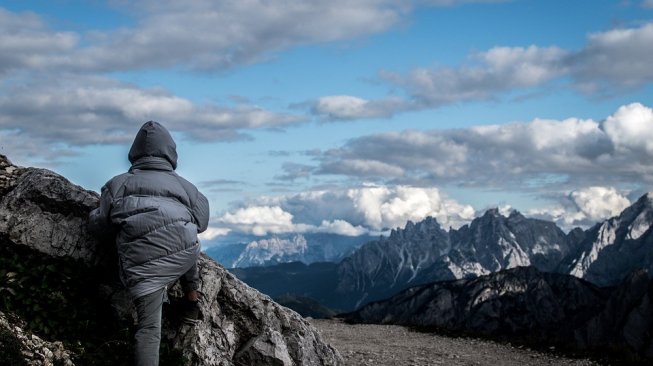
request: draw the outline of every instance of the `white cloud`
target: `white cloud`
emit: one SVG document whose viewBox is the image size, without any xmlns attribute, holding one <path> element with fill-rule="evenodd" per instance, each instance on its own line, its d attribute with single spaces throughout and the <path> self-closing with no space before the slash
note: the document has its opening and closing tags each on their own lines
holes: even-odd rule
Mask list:
<svg viewBox="0 0 653 366">
<path fill-rule="evenodd" d="M 396 97 L 371 100 L 349 95 L 323 97 L 314 102 L 313 113 L 325 119 L 336 120 L 347 120 L 357 118 L 390 117 L 399 112 L 432 108 L 460 102 L 495 100 L 511 93 L 532 93 L 545 86 L 555 83 L 558 88 L 567 85 L 570 78 L 572 88 L 594 95 L 611 95 L 620 90 L 638 88 L 653 81 L 653 70 L 650 66 L 653 62 L 653 23 L 649 23 L 633 28 L 621 28 L 590 34 L 584 47 L 578 50 L 566 50 L 555 46 L 545 47 L 534 45 L 526 47 L 497 47 L 472 55 L 467 62 L 456 67 L 418 67 L 407 73 L 381 71 L 378 77 L 394 88 L 399 87 L 408 97 Z"/>
<path fill-rule="evenodd" d="M 642 7 L 646 9 L 653 9 L 653 0 L 643 0 L 641 3 L 641 7 Z"/>
<path fill-rule="evenodd" d="M 355 226 L 343 220 L 336 220 L 330 221 L 324 220 L 315 230 L 316 232 L 320 232 L 337 234 L 347 236 L 358 236 L 368 234 L 369 230 L 366 229 L 361 226 Z"/>
<path fill-rule="evenodd" d="M 69 74 L 65 83 L 46 79 L 19 85 L 8 85 L 0 89 L 0 133 L 12 134 L 26 146 L 33 145 L 30 141 L 40 142 L 30 150 L 23 148 L 13 151 L 12 155 L 26 154 L 38 156 L 52 156 L 52 151 L 93 144 L 130 143 L 141 124 L 149 120 L 158 120 L 171 130 L 178 132 L 195 141 L 225 141 L 247 138 L 246 130 L 269 128 L 281 128 L 305 121 L 301 116 L 269 111 L 254 105 L 242 105 L 228 107 L 212 104 L 199 105 L 158 88 L 145 89 L 99 77 L 76 77 Z"/>
<path fill-rule="evenodd" d="M 532 209 L 527 212 L 528 215 L 556 222 L 561 227 L 568 230 L 577 227 L 581 227 L 586 228 L 598 222 L 620 214 L 624 209 L 628 207 L 631 203 L 625 195 L 613 187 L 592 186 L 572 191 L 565 195 L 558 197 L 559 204 L 551 207 L 536 209 Z"/>
<path fill-rule="evenodd" d="M 571 74 L 577 81 L 580 87 L 589 92 L 607 93 L 611 87 L 637 87 L 653 81 L 653 70 L 649 67 L 653 60 L 653 50 L 649 45 L 653 43 L 653 23 L 648 23 L 636 28 L 624 28 L 591 34 L 585 48 L 570 57 L 567 61 L 572 68 Z"/>
<path fill-rule="evenodd" d="M 216 222 L 240 232 L 262 235 L 266 233 L 284 233 L 325 232 L 351 236 L 366 234 L 376 234 L 392 228 L 403 227 L 408 220 L 420 221 L 429 216 L 435 217 L 446 230 L 449 226 L 458 227 L 473 219 L 475 212 L 471 206 L 461 204 L 447 197 L 436 188 L 423 188 L 404 186 L 362 186 L 364 187 L 326 191 L 311 191 L 285 196 L 258 198 L 240 208 L 225 214 Z"/>
<path fill-rule="evenodd" d="M 640 151 L 645 152 L 648 156 L 653 156 L 653 110 L 638 103 L 632 104 L 620 107 L 614 115 L 608 117 L 603 124 L 604 130 L 618 151 L 626 153 L 630 151 Z"/>
<path fill-rule="evenodd" d="M 179 67 L 197 70 L 217 70 L 265 60 L 276 52 L 295 46 L 359 38 L 384 31 L 399 23 L 418 6 L 446 6 L 475 2 L 491 2 L 486 0 L 413 1 L 371 0 L 314 0 L 310 1 L 262 0 L 221 1 L 203 0 L 188 2 L 173 0 L 148 0 L 136 2 L 115 1 L 111 4 L 134 19 L 134 26 L 108 30 L 94 30 L 86 33 L 52 32 L 37 15 L 29 13 L 14 13 L 0 8 L 0 63 L 0 70 L 18 67 L 55 70 L 120 71 L 158 67 Z"/>
<path fill-rule="evenodd" d="M 219 236 L 224 236 L 228 234 L 231 230 L 227 228 L 213 227 L 210 226 L 203 232 L 198 235 L 199 239 L 202 241 L 209 241 Z"/>
<path fill-rule="evenodd" d="M 312 108 L 312 113 L 321 116 L 326 120 L 342 120 L 381 117 L 390 117 L 399 111 L 412 109 L 413 107 L 410 103 L 400 98 L 394 97 L 371 101 L 353 96 L 345 95 L 339 95 L 335 96 L 327 96 L 319 98 L 314 104 Z"/>
<path fill-rule="evenodd" d="M 293 215 L 285 211 L 280 206 L 252 206 L 250 207 L 240 208 L 232 213 L 227 213 L 218 219 L 218 222 L 225 225 L 229 228 L 243 232 L 261 236 L 269 234 L 275 234 L 293 232 L 305 232 L 305 227 L 293 223 Z"/>
<path fill-rule="evenodd" d="M 30 13 L 12 13 L 0 7 L 0 74 L 15 69 L 23 68 L 40 69 L 48 66 L 54 59 L 71 52 L 78 46 L 79 36 L 70 32 L 56 32 L 49 30 L 37 15 Z"/>
<path fill-rule="evenodd" d="M 618 192 L 614 187 L 589 187 L 572 192 L 570 196 L 580 211 L 589 219 L 595 221 L 602 220 L 617 215 L 631 204 L 629 200 Z"/>
<path fill-rule="evenodd" d="M 566 52 L 556 47 L 542 48 L 535 46 L 525 48 L 519 47 L 497 47 L 477 55 L 473 58 L 481 64 L 477 66 L 464 66 L 457 69 L 447 68 L 417 68 L 406 76 L 394 73 L 385 72 L 380 76 L 394 84 L 404 87 L 411 96 L 424 105 L 435 106 L 470 100 L 482 100 L 495 98 L 498 93 L 517 88 L 525 88 L 540 85 L 557 77 L 564 73 L 564 66 L 560 63 Z"/>
<path fill-rule="evenodd" d="M 55 70 L 117 71 L 157 67 L 180 67 L 198 70 L 216 70 L 260 61 L 277 51 L 299 45 L 350 39 L 383 31 L 396 24 L 411 8 L 410 4 L 385 0 L 343 1 L 266 1 L 260 0 L 218 1 L 204 0 L 189 2 L 180 2 L 176 0 L 113 3 L 135 19 L 135 26 L 109 30 L 97 30 L 82 34 L 67 32 L 52 32 L 38 16 L 29 13 L 19 14 L 0 9 L 0 55 L 0 70 L 18 67 Z"/>
<path fill-rule="evenodd" d="M 423 184 L 439 184 L 449 182 L 471 186 L 500 187 L 513 187 L 517 189 L 531 189 L 537 186 L 568 184 L 616 184 L 620 182 L 639 183 L 653 181 L 653 150 L 652 146 L 653 114 L 650 108 L 637 102 L 620 108 L 603 122 L 573 118 L 560 121 L 536 119 L 531 122 L 472 127 L 467 129 L 395 132 L 366 136 L 351 140 L 342 147 L 328 151 L 319 156 L 320 162 L 315 172 L 319 174 L 332 174 L 379 181 L 416 182 Z"/>
</svg>

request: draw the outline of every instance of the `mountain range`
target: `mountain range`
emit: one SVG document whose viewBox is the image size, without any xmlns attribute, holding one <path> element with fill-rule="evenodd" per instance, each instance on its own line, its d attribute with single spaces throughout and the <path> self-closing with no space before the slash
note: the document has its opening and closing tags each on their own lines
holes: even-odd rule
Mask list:
<svg viewBox="0 0 653 366">
<path fill-rule="evenodd" d="M 262 237 L 241 235 L 233 238 L 229 237 L 222 239 L 220 243 L 207 249 L 206 253 L 220 263 L 229 268 L 238 268 L 264 266 L 269 266 L 281 263 L 298 262 L 309 264 L 316 262 L 338 262 L 350 254 L 362 244 L 375 238 L 367 235 L 357 236 L 349 236 L 327 233 L 307 233 L 303 234 L 295 234 L 273 235 Z"/>
<path fill-rule="evenodd" d="M 599 286 L 617 285 L 636 269 L 653 269 L 653 239 L 650 228 L 653 221 L 653 194 L 646 194 L 617 216 L 601 222 L 586 230 L 575 229 L 566 234 L 552 222 L 529 218 L 514 210 L 506 217 L 496 209 L 489 210 L 463 227 L 446 231 L 432 217 L 416 223 L 408 222 L 404 228 L 392 230 L 389 236 L 365 243 L 340 262 L 307 266 L 302 264 L 273 266 L 262 270 L 258 268 L 237 269 L 233 272 L 247 283 L 273 297 L 288 293 L 315 299 L 328 307 L 348 312 L 370 302 L 387 298 L 407 288 L 436 281 L 472 278 L 522 266 L 531 266 L 541 271 L 568 274 L 587 280 Z M 310 286 L 309 279 L 321 278 L 323 282 L 316 291 Z M 314 269 L 320 274 L 313 275 Z"/>
</svg>

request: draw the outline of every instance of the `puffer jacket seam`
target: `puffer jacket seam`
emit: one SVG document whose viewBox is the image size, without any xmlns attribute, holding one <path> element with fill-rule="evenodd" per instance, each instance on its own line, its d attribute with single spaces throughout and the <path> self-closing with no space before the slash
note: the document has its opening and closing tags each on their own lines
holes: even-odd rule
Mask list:
<svg viewBox="0 0 653 366">
<path fill-rule="evenodd" d="M 178 182 L 186 194 L 190 207 L 186 206 L 190 213 L 192 220 L 193 223 L 199 226 L 199 225 L 198 221 L 193 212 L 193 209 L 197 200 L 197 196 L 193 197 L 192 196 L 189 191 L 185 183 L 178 174 L 175 173 L 175 177 Z"/>
<path fill-rule="evenodd" d="M 139 237 L 143 237 L 160 229 L 169 226 L 178 222 L 181 222 L 188 223 L 189 221 L 182 219 L 178 219 L 167 223 L 162 223 L 164 224 L 155 227 L 148 231 L 141 234 L 139 232 Z"/>
</svg>

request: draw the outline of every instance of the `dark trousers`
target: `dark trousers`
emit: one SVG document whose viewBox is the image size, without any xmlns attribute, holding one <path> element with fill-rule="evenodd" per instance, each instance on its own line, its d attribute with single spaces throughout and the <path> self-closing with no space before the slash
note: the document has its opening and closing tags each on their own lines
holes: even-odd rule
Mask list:
<svg viewBox="0 0 653 366">
<path fill-rule="evenodd" d="M 166 296 L 166 287 L 155 292 L 138 298 L 134 301 L 138 316 L 138 322 L 135 337 L 135 366 L 159 366 L 159 350 L 161 335 L 161 325 L 162 305 L 164 301 L 164 296 Z"/>
<path fill-rule="evenodd" d="M 158 366 L 159 362 L 159 351 L 161 335 L 162 309 L 162 305 L 167 299 L 167 288 L 163 288 L 155 292 L 135 299 L 134 303 L 137 311 L 138 321 L 135 337 L 135 366 Z M 194 264 L 181 278 L 181 282 L 185 293 L 198 288 L 199 278 L 197 264 Z"/>
</svg>

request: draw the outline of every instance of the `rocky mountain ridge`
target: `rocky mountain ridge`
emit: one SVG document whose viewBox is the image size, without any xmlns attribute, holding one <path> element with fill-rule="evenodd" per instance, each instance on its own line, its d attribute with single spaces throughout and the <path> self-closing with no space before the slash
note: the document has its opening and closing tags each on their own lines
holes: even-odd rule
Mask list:
<svg viewBox="0 0 653 366">
<path fill-rule="evenodd" d="M 512 341 L 550 346 L 570 351 L 580 350 L 623 359 L 653 359 L 653 282 L 645 271 L 634 272 L 618 287 L 600 288 L 588 282 L 569 275 L 541 272 L 533 267 L 519 267 L 476 278 L 432 283 L 410 288 L 386 300 L 371 303 L 350 314 L 344 316 L 348 321 L 357 323 L 394 324 L 474 335 L 482 335 Z"/>
<path fill-rule="evenodd" d="M 431 282 L 475 277 L 522 266 L 532 266 L 542 271 L 571 274 L 599 285 L 616 285 L 634 270 L 642 269 L 653 270 L 653 235 L 650 228 L 653 223 L 652 194 L 647 194 L 617 216 L 586 230 L 575 229 L 566 234 L 552 222 L 528 218 L 515 210 L 506 217 L 493 208 L 463 227 L 446 231 L 442 229 L 435 219 L 429 217 L 417 223 L 408 222 L 404 228 L 392 230 L 390 236 L 366 243 L 330 270 L 334 278 L 327 280 L 335 286 L 322 289 L 318 292 L 292 281 L 269 282 L 271 278 L 285 278 L 291 276 L 288 266 L 269 267 L 264 278 L 258 275 L 257 269 L 245 269 L 235 272 L 251 285 L 273 295 L 289 293 L 313 298 L 332 308 L 349 311 L 367 303 L 389 297 L 406 288 Z M 301 269 L 306 275 L 312 268 Z M 326 272 L 321 268 L 324 277 Z"/>
<path fill-rule="evenodd" d="M 575 276 L 603 286 L 615 285 L 619 283 L 635 269 L 645 269 L 653 274 L 653 233 L 650 228 L 653 224 L 653 193 L 646 193 L 619 215 L 596 225 L 585 232 L 576 252 L 566 259 L 558 270 L 563 273 L 569 273 Z"/>
<path fill-rule="evenodd" d="M 73 184 L 64 178 L 48 170 L 16 167 L 0 154 L 0 246 L 3 264 L 0 286 L 3 296 L 0 305 L 10 327 L 26 322 L 27 331 L 53 344 L 59 344 L 53 335 L 64 335 L 55 319 L 74 319 L 65 326 L 75 327 L 75 332 L 67 332 L 68 361 L 77 364 L 130 364 L 130 329 L 133 330 L 133 309 L 124 291 L 113 280 L 116 269 L 112 244 L 99 242 L 86 231 L 88 213 L 98 205 L 98 195 Z M 182 296 L 179 284 L 170 288 L 169 296 L 172 300 L 162 333 L 162 347 L 168 351 L 170 365 L 340 365 L 344 363 L 337 351 L 323 341 L 319 333 L 298 314 L 283 307 L 241 282 L 222 267 L 203 254 L 199 259 L 202 321 L 193 326 L 176 324 L 174 306 Z M 35 364 L 47 364 L 53 360 L 54 352 L 49 349 L 45 357 Z M 87 340 L 82 334 L 84 324 L 94 326 Z M 86 354 L 90 351 L 93 346 L 93 352 L 104 352 L 102 357 L 89 358 Z M 60 280 L 50 284 L 44 279 L 60 276 Z M 63 308 L 54 309 L 50 304 L 66 304 Z M 29 354 L 33 350 L 21 348 L 20 353 Z M 102 359 L 110 356 L 119 359 L 106 361 Z M 90 309 L 84 304 L 93 304 L 98 308 Z M 30 261 L 31 268 L 25 268 L 25 261 Z M 43 280 L 34 284 L 35 277 Z M 54 288 L 35 288 L 48 285 Z"/>
</svg>

